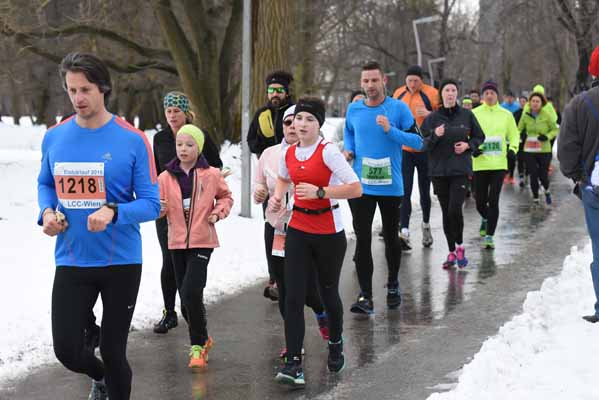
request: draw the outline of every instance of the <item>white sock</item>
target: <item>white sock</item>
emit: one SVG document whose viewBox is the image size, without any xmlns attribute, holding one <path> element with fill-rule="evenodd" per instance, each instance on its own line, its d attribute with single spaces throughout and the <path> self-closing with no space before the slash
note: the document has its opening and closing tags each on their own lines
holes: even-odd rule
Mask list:
<svg viewBox="0 0 599 400">
<path fill-rule="evenodd" d="M 401 234 L 404 236 L 409 237 L 409 229 L 407 228 L 401 228 Z"/>
<path fill-rule="evenodd" d="M 424 228 L 430 228 L 430 223 L 424 223 L 423 221 L 422 226 Z"/>
</svg>

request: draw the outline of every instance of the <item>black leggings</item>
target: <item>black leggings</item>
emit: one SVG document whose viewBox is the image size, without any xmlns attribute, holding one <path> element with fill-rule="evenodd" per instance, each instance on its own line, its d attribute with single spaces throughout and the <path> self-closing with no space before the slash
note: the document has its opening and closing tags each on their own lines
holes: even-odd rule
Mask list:
<svg viewBox="0 0 599 400">
<path fill-rule="evenodd" d="M 167 312 L 173 312 L 175 308 L 175 304 L 177 289 L 174 270 L 172 261 L 168 246 L 168 228 L 167 217 L 156 219 L 156 227 L 157 235 L 161 249 L 162 257 L 161 284 L 164 306 Z"/>
<path fill-rule="evenodd" d="M 412 212 L 411 195 L 413 188 L 414 174 L 415 168 L 418 172 L 418 183 L 423 222 L 428 223 L 430 219 L 431 201 L 430 188 L 431 184 L 431 180 L 428 174 L 428 162 L 427 153 L 423 152 L 410 152 L 403 149 L 402 156 L 402 173 L 404 189 L 404 195 L 402 199 L 400 213 L 400 228 L 409 228 L 410 217 Z"/>
<path fill-rule="evenodd" d="M 171 254 L 174 266 L 176 283 L 181 297 L 182 307 L 185 311 L 186 320 L 188 324 L 190 341 L 191 345 L 197 345 L 204 346 L 208 338 L 206 315 L 206 311 L 203 300 L 203 292 L 206 285 L 207 275 L 207 268 L 213 248 L 196 248 L 194 249 L 171 250 Z"/>
<path fill-rule="evenodd" d="M 460 176 L 453 176 L 433 177 L 432 180 L 435 192 L 439 200 L 441 206 L 443 219 L 443 228 L 447 240 L 449 251 L 451 252 L 455 251 L 457 245 L 463 244 L 463 233 L 464 223 L 463 219 L 462 208 L 465 198 L 468 178 L 465 174 Z"/>
<path fill-rule="evenodd" d="M 267 264 L 269 276 L 269 283 L 271 284 L 276 282 L 275 272 L 274 271 L 275 266 L 272 263 L 273 259 L 270 256 L 272 252 L 272 243 L 268 247 L 267 241 L 267 237 L 270 233 L 267 230 L 267 225 L 270 226 L 269 222 L 265 222 L 264 236 L 265 244 L 265 251 L 267 260 Z M 263 212 L 263 216 L 266 221 L 266 211 L 268 204 L 269 196 L 267 196 L 265 200 L 262 204 Z"/>
<path fill-rule="evenodd" d="M 301 357 L 301 350 L 305 332 L 304 309 L 307 287 L 314 283 L 309 281 L 310 269 L 316 269 L 318 286 L 328 317 L 330 342 L 337 342 L 341 340 L 343 327 L 343 308 L 338 288 L 340 276 L 347 244 L 344 230 L 334 234 L 312 234 L 289 228 L 287 234 L 285 246 L 285 283 L 286 289 L 285 332 L 288 355 L 292 357 Z"/>
<path fill-rule="evenodd" d="M 487 220 L 487 235 L 493 236 L 496 229 L 499 216 L 499 199 L 506 170 L 489 170 L 487 171 L 476 171 L 474 174 L 474 185 L 476 196 L 476 206 L 479 213 L 483 219 Z"/>
<path fill-rule="evenodd" d="M 547 191 L 549 188 L 549 180 L 548 171 L 552 158 L 552 153 L 525 153 L 527 165 L 527 169 L 530 174 L 530 182 L 531 190 L 535 199 L 539 197 L 539 181 Z"/>
<path fill-rule="evenodd" d="M 267 249 L 271 249 L 270 253 L 267 250 L 267 257 L 269 265 L 272 265 L 272 272 L 276 281 L 279 294 L 278 304 L 280 313 L 283 319 L 285 319 L 285 298 L 286 298 L 284 265 L 286 260 L 282 257 L 272 255 L 272 248 L 275 230 L 267 221 L 264 229 L 265 235 L 265 245 Z M 313 310 L 316 314 L 321 314 L 324 310 L 318 289 L 316 275 L 314 268 L 310 268 L 310 273 L 308 277 L 308 282 L 306 290 L 306 297 L 305 304 Z"/>
<path fill-rule="evenodd" d="M 83 267 L 61 266 L 56 268 L 52 294 L 52 330 L 54 351 L 59 361 L 67 368 L 72 371 L 85 374 L 95 380 L 105 379 L 109 398 L 113 400 L 125 400 L 130 399 L 132 374 L 126 355 L 127 342 L 130 325 L 136 303 L 142 268 L 140 264 L 100 267 Z M 100 349 L 102 360 L 98 359 L 91 348 L 84 346 L 84 330 L 88 327 L 90 314 L 99 293 L 102 298 L 103 308 Z"/>
<path fill-rule="evenodd" d="M 395 196 L 383 196 L 363 195 L 359 198 L 350 200 L 353 219 L 353 225 L 357 239 L 355 259 L 357 274 L 362 294 L 368 298 L 372 298 L 372 286 L 373 262 L 371 246 L 372 236 L 372 223 L 377 204 L 381 214 L 383 229 L 383 236 L 385 244 L 385 254 L 388 270 L 388 283 L 396 283 L 401 262 L 401 248 L 398 236 L 400 206 L 402 198 Z"/>
</svg>

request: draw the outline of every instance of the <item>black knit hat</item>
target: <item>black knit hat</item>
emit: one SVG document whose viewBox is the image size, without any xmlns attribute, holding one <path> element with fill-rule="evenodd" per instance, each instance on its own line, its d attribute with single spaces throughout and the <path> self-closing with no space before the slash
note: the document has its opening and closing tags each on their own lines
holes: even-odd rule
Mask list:
<svg viewBox="0 0 599 400">
<path fill-rule="evenodd" d="M 459 86 L 456 80 L 449 78 L 447 78 L 442 81 L 439 87 L 439 93 L 440 95 L 442 91 L 445 86 L 449 84 L 453 84 L 459 91 Z"/>
<path fill-rule="evenodd" d="M 281 84 L 286 90 L 289 94 L 289 85 L 293 80 L 293 76 L 289 72 L 281 70 L 277 70 L 279 71 L 274 71 L 269 74 L 266 78 L 266 84 L 267 88 L 270 84 Z"/>
<path fill-rule="evenodd" d="M 481 90 L 481 94 L 482 94 L 487 90 L 491 90 L 495 91 L 498 96 L 499 94 L 497 83 L 493 82 L 495 81 L 488 80 L 482 85 Z"/>
<path fill-rule="evenodd" d="M 325 106 L 323 101 L 317 98 L 313 97 L 304 97 L 299 99 L 296 105 L 295 110 L 295 116 L 301 112 L 307 112 L 315 116 L 318 121 L 320 126 L 324 125 L 325 117 Z"/>
<path fill-rule="evenodd" d="M 423 72 L 422 68 L 418 65 L 413 65 L 408 68 L 406 73 L 406 77 L 410 75 L 412 75 L 419 76 L 422 80 L 423 76 Z"/>
</svg>

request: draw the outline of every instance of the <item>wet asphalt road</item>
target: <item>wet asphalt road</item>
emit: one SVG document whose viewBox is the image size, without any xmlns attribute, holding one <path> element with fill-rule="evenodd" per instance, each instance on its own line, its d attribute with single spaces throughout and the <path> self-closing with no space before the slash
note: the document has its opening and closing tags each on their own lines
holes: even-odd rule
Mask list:
<svg viewBox="0 0 599 400">
<path fill-rule="evenodd" d="M 435 240 L 432 249 L 423 249 L 419 246 L 421 214 L 415 209 L 411 222 L 414 250 L 403 257 L 400 274 L 403 302 L 400 310 L 387 310 L 385 304 L 386 269 L 381 240 L 373 239 L 375 304 L 375 316 L 369 317 L 352 315 L 348 310 L 359 290 L 352 260 L 354 241 L 349 241 L 340 287 L 345 311 L 344 337 L 347 366 L 339 375 L 331 375 L 326 368 L 327 347 L 318 334 L 314 317 L 307 308 L 306 353 L 304 367 L 307 383 L 305 390 L 292 391 L 275 383 L 273 378 L 280 364 L 278 354 L 284 343 L 283 330 L 276 304 L 262 298 L 262 285 L 255 286 L 208 308 L 209 330 L 215 341 L 208 368 L 200 373 L 190 373 L 187 367 L 188 336 L 184 321 L 167 335 L 157 335 L 149 331 L 133 332 L 130 336 L 128 354 L 134 373 L 132 399 L 245 399 L 421 399 L 455 381 L 456 371 L 478 351 L 483 341 L 520 310 L 527 292 L 538 289 L 545 278 L 558 273 L 571 246 L 585 244 L 587 239 L 580 201 L 570 194 L 571 184 L 557 173 L 552 178 L 553 207 L 531 210 L 529 193 L 513 186 L 503 187 L 500 220 L 495 238 L 496 251 L 480 249 L 481 240 L 478 236 L 479 219 L 473 200 L 467 200 L 465 207 L 465 242 L 470 265 L 464 270 L 444 271 L 440 266 L 447 253 L 438 203 L 434 201 L 431 221 Z M 38 369 L 0 394 L 0 399 L 54 400 L 87 398 L 90 383 L 87 377 L 70 373 L 58 364 Z"/>
</svg>

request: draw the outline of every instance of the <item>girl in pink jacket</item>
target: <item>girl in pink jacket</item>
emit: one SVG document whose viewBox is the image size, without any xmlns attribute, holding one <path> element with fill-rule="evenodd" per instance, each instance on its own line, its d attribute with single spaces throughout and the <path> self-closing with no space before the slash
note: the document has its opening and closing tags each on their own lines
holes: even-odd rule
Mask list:
<svg viewBox="0 0 599 400">
<path fill-rule="evenodd" d="M 231 193 L 223 177 L 217 168 L 210 167 L 201 152 L 204 144 L 204 133 L 192 124 L 182 126 L 176 136 L 176 157 L 166 165 L 166 170 L 159 175 L 161 206 L 161 216 L 166 215 L 168 223 L 168 245 L 174 265 L 176 281 L 183 307 L 186 312 L 191 345 L 189 368 L 204 368 L 208 360 L 208 352 L 213 343 L 212 338 L 208 336 L 205 307 L 203 301 L 203 291 L 206 284 L 208 263 L 213 249 L 219 246 L 217 235 L 214 225 L 218 221 L 227 217 L 233 204 Z"/>
</svg>

